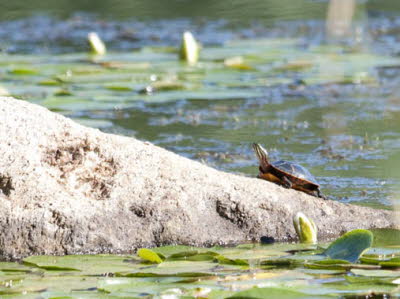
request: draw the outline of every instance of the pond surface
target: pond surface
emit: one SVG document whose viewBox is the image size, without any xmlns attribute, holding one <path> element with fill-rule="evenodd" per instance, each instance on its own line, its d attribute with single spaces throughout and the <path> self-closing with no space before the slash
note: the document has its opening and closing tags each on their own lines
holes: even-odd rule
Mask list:
<svg viewBox="0 0 400 299">
<path fill-rule="evenodd" d="M 225 171 L 253 177 L 257 175 L 257 161 L 250 145 L 255 141 L 267 147 L 272 160 L 285 159 L 298 162 L 309 169 L 320 182 L 322 191 L 332 200 L 386 208 L 400 205 L 400 41 L 400 6 L 398 1 L 360 1 L 356 3 L 353 22 L 344 35 L 334 36 L 326 32 L 327 1 L 250 1 L 244 6 L 241 1 L 196 2 L 188 1 L 122 1 L 112 5 L 107 1 L 0 1 L 0 95 L 9 95 L 42 105 L 84 124 L 108 132 L 130 136 L 149 141 L 177 153 Z M 241 245 L 237 248 L 213 248 L 219 253 L 232 260 L 244 259 L 252 262 L 244 267 L 210 257 L 206 249 L 181 248 L 177 250 L 199 250 L 201 254 L 193 254 L 195 260 L 177 265 L 165 264 L 161 267 L 142 265 L 136 256 L 104 256 L 31 259 L 32 264 L 0 263 L 0 298 L 79 298 L 121 298 L 144 297 L 169 291 L 177 295 L 200 296 L 205 289 L 213 292 L 211 298 L 221 298 L 255 285 L 272 288 L 277 287 L 289 298 L 332 295 L 349 297 L 370 292 L 399 294 L 399 271 L 390 269 L 368 272 L 374 269 L 310 269 L 303 264 L 261 265 L 260 259 L 282 258 L 305 246 L 277 244 L 272 246 Z M 184 30 L 191 30 L 203 46 L 198 64 L 190 66 L 179 61 L 177 49 Z M 108 54 L 102 57 L 89 55 L 85 37 L 89 31 L 97 31 L 109 48 Z M 392 238 L 392 243 L 377 244 L 368 254 L 374 259 L 399 258 L 399 243 Z M 112 275 L 128 272 L 203 272 L 201 279 L 186 275 L 139 278 Z"/>
<path fill-rule="evenodd" d="M 270 245 L 244 244 L 229 248 L 224 247 L 200 248 L 184 246 L 168 246 L 156 248 L 151 251 L 142 249 L 135 255 L 89 255 L 57 257 L 53 256 L 34 256 L 24 259 L 22 263 L 0 263 L 0 298 L 33 298 L 37 299 L 76 298 L 213 298 L 368 298 L 397 298 L 400 294 L 400 254 L 399 231 L 392 230 L 374 231 L 375 238 L 374 245 L 363 255 L 358 263 L 348 261 L 346 250 L 337 250 L 335 255 L 343 258 L 329 259 L 324 254 L 325 243 L 320 247 L 302 244 L 274 244 Z M 350 246 L 348 238 L 341 246 Z M 352 241 L 360 242 L 359 237 Z"/>
<path fill-rule="evenodd" d="M 257 162 L 251 148 L 253 142 L 261 143 L 269 150 L 272 160 L 285 159 L 298 162 L 309 169 L 317 178 L 323 190 L 331 199 L 383 207 L 399 203 L 400 126 L 399 74 L 400 60 L 398 56 L 400 45 L 395 34 L 400 31 L 400 13 L 386 13 L 368 8 L 367 4 L 361 3 L 357 6 L 353 25 L 346 36 L 332 38 L 325 33 L 325 19 L 294 20 L 279 21 L 267 24 L 255 21 L 247 27 L 233 28 L 236 23 L 228 20 L 195 21 L 187 19 L 153 20 L 113 20 L 85 15 L 78 15 L 63 19 L 40 16 L 2 22 L 0 32 L 3 52 L 0 56 L 0 84 L 6 94 L 37 103 L 107 132 L 127 135 L 150 141 L 178 153 L 222 170 L 250 176 L 257 176 Z M 189 27 L 203 44 L 200 61 L 196 66 L 189 66 L 177 60 L 177 49 L 182 32 Z M 105 57 L 92 57 L 80 51 L 87 51 L 86 36 L 91 29 L 97 31 L 104 39 L 111 49 Z M 320 7 L 321 3 L 308 3 Z"/>
</svg>

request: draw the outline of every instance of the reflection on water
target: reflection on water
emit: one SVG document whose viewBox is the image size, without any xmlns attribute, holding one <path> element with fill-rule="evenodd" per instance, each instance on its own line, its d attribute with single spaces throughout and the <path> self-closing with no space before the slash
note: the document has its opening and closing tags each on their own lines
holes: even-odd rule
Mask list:
<svg viewBox="0 0 400 299">
<path fill-rule="evenodd" d="M 202 2 L 198 9 L 192 6 L 192 2 L 168 1 L 168 10 L 161 2 L 121 1 L 110 10 L 105 1 L 98 1 L 91 11 L 120 17 L 140 13 L 157 18 L 168 16 L 173 19 L 180 14 L 217 17 L 216 11 L 224 10 L 223 17 L 230 21 L 200 21 L 176 20 L 151 22 L 127 21 L 100 21 L 94 18 L 75 17 L 62 21 L 43 17 L 3 23 L 0 30 L 3 52 L 69 52 L 86 49 L 81 41 L 88 31 L 98 30 L 112 49 L 125 50 L 124 54 L 113 54 L 107 59 L 121 61 L 134 69 L 113 72 L 92 64 L 83 64 L 83 58 L 22 56 L 21 61 L 5 56 L 0 59 L 0 84 L 9 89 L 14 95 L 40 103 L 73 118 L 85 121 L 106 131 L 135 136 L 220 169 L 250 176 L 257 175 L 257 161 L 251 148 L 253 142 L 261 143 L 269 150 L 272 160 L 285 159 L 298 162 L 308 168 L 322 184 L 322 191 L 333 199 L 345 202 L 358 202 L 375 206 L 388 205 L 392 201 L 399 205 L 400 159 L 400 61 L 395 57 L 400 48 L 400 44 L 393 35 L 400 31 L 400 19 L 394 16 L 390 22 L 386 17 L 367 16 L 373 7 L 377 12 L 375 2 L 331 1 L 330 8 L 325 1 L 282 1 L 254 1 L 246 3 L 246 14 L 238 16 L 243 3 L 233 1 L 231 8 L 219 6 L 227 1 Z M 202 58 L 203 64 L 193 68 L 187 68 L 178 63 L 172 49 L 167 48 L 143 49 L 147 45 L 172 46 L 178 44 L 179 32 L 192 27 L 204 45 Z M 15 72 L 38 65 L 47 76 L 63 73 L 62 77 L 73 96 L 57 97 L 57 87 L 45 88 L 43 83 L 50 78 L 40 73 L 41 78 L 16 76 Z M 185 90 L 161 91 L 147 96 L 142 91 L 154 76 L 176 80 Z M 227 70 L 223 65 L 224 58 L 242 55 L 249 68 Z M 1 20 L 10 18 L 27 12 L 13 3 L 0 1 L 0 5 L 8 5 L 10 16 L 3 9 L 0 13 Z M 86 8 L 72 6 L 70 1 L 59 1 L 56 8 L 38 6 L 40 11 L 65 8 L 68 13 Z M 238 29 L 231 29 L 254 14 L 259 13 L 256 24 Z M 300 38 L 294 41 L 278 39 L 277 46 L 270 45 L 276 36 Z M 257 38 L 253 41 L 225 42 L 241 38 Z M 64 77 L 68 67 L 74 70 L 70 79 Z M 395 2 L 385 1 L 380 9 L 390 6 Z M 274 24 L 259 20 L 281 20 Z M 392 60 L 379 56 L 390 53 Z M 142 8 L 126 10 L 129 5 Z M 148 69 L 140 62 L 151 65 Z M 338 23 L 338 14 L 343 18 Z M 260 9 L 266 4 L 267 10 Z M 328 14 L 327 21 L 322 20 Z"/>
</svg>

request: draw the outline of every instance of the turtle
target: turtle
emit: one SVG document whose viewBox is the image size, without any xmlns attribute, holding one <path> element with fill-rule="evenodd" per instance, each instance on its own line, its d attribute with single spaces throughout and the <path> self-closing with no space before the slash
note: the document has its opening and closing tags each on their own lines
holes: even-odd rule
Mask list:
<svg viewBox="0 0 400 299">
<path fill-rule="evenodd" d="M 258 178 L 264 179 L 278 184 L 287 188 L 292 188 L 306 193 L 323 199 L 328 199 L 320 192 L 320 185 L 311 173 L 304 167 L 296 163 L 282 160 L 274 162 L 269 162 L 267 150 L 257 143 L 253 143 L 253 148 L 259 160 L 259 173 Z"/>
</svg>

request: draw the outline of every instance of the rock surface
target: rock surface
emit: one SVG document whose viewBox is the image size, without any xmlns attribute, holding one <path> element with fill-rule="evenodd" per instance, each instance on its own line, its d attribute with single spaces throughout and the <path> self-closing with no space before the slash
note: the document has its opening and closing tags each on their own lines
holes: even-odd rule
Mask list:
<svg viewBox="0 0 400 299">
<path fill-rule="evenodd" d="M 176 243 L 206 246 L 251 240 L 257 240 L 262 236 L 271 236 L 279 240 L 297 239 L 292 223 L 292 216 L 300 211 L 314 219 L 319 229 L 320 238 L 334 237 L 345 231 L 357 228 L 397 227 L 395 212 L 339 203 L 331 200 L 326 201 L 292 190 L 288 190 L 266 181 L 221 172 L 148 143 L 131 138 L 108 134 L 76 124 L 71 120 L 39 106 L 10 98 L 0 97 L 0 255 L 13 259 L 34 254 L 72 254 L 76 253 L 125 252 L 141 247 Z"/>
</svg>

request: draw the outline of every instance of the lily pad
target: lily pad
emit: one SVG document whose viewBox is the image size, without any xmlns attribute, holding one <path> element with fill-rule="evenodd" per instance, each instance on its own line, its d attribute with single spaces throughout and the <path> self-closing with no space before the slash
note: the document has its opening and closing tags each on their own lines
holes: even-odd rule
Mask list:
<svg viewBox="0 0 400 299">
<path fill-rule="evenodd" d="M 364 252 L 371 247 L 373 239 L 373 235 L 370 231 L 366 230 L 359 229 L 348 232 L 336 240 L 327 248 L 323 254 L 328 257 L 332 259 L 339 259 L 348 261 L 352 263 L 356 262 L 362 254 Z"/>
<path fill-rule="evenodd" d="M 255 287 L 248 290 L 243 291 L 239 292 L 232 296 L 227 298 L 261 298 L 259 299 L 268 298 L 280 298 L 284 299 L 299 298 L 329 298 L 329 296 L 326 297 L 322 296 L 315 296 L 307 294 L 286 288 L 273 288 L 269 287 L 263 288 Z"/>
<path fill-rule="evenodd" d="M 38 70 L 29 68 L 14 68 L 9 71 L 10 74 L 17 75 L 34 75 L 38 74 Z"/>
<path fill-rule="evenodd" d="M 370 231 L 373 233 L 374 237 L 374 244 L 373 242 L 374 247 L 385 246 L 400 246 L 400 230 L 396 229 L 374 229 Z"/>
<path fill-rule="evenodd" d="M 23 259 L 24 264 L 46 270 L 67 271 L 71 275 L 75 272 L 80 275 L 101 275 L 105 273 L 112 273 L 120 271 L 127 271 L 139 266 L 139 262 L 130 256 L 106 255 L 99 255 L 58 256 L 33 256 Z"/>
<path fill-rule="evenodd" d="M 351 272 L 356 275 L 371 277 L 400 277 L 400 273 L 399 271 L 385 270 L 374 270 L 356 269 L 352 269 Z"/>
<path fill-rule="evenodd" d="M 221 264 L 237 265 L 242 266 L 247 266 L 249 265 L 249 261 L 242 259 L 230 259 L 225 257 L 221 255 L 219 255 L 215 257 L 217 261 Z"/>
<path fill-rule="evenodd" d="M 385 268 L 400 268 L 400 258 L 393 258 L 387 261 L 380 262 L 379 265 Z"/>
</svg>

